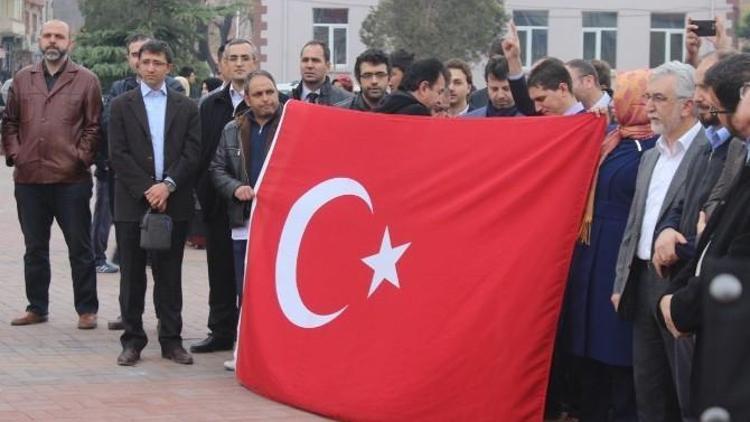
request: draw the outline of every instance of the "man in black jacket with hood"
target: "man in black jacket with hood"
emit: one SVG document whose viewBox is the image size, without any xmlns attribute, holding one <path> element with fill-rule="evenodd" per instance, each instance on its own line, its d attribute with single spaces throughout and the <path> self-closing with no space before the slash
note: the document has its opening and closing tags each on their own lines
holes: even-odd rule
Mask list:
<svg viewBox="0 0 750 422">
<path fill-rule="evenodd" d="M 431 111 L 444 94 L 449 75 L 442 62 L 434 58 L 414 61 L 400 84 L 400 89 L 386 98 L 383 103 L 376 111 L 388 114 L 419 115 L 431 116 Z"/>
</svg>

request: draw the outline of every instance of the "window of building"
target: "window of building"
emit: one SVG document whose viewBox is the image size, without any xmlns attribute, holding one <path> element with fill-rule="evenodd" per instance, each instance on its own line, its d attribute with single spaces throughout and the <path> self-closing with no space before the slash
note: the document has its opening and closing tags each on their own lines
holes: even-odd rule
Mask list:
<svg viewBox="0 0 750 422">
<path fill-rule="evenodd" d="M 672 60 L 684 61 L 684 44 L 685 14 L 669 13 L 671 14 L 651 14 L 651 21 L 650 48 L 650 67 L 655 67 Z"/>
<path fill-rule="evenodd" d="M 617 21 L 617 12 L 582 12 L 583 34 L 583 58 L 587 60 L 595 59 L 604 60 L 612 66 L 616 68 Z"/>
<path fill-rule="evenodd" d="M 548 11 L 524 10 L 513 10 L 513 20 L 517 28 L 520 44 L 522 62 L 525 67 L 529 67 L 536 61 L 547 55 L 548 47 Z"/>
<path fill-rule="evenodd" d="M 348 16 L 348 9 L 344 8 L 329 9 L 317 8 L 313 8 L 313 39 L 326 43 L 331 51 L 331 63 L 335 66 L 345 67 L 347 63 Z"/>
</svg>

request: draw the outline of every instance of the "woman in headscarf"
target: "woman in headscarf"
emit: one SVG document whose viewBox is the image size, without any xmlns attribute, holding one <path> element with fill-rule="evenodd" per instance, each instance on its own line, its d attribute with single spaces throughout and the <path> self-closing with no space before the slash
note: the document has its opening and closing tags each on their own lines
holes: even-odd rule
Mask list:
<svg viewBox="0 0 750 422">
<path fill-rule="evenodd" d="M 635 190 L 638 167 L 642 154 L 654 146 L 657 137 L 652 131 L 642 97 L 646 90 L 649 70 L 637 70 L 618 75 L 613 100 L 615 117 L 618 124 L 607 135 L 602 145 L 600 164 L 582 225 L 580 237 L 571 267 L 562 317 L 561 346 L 570 357 L 573 370 L 569 375 L 571 383 L 580 389 L 579 418 L 581 422 L 610 420 L 610 412 L 614 412 L 615 420 L 636 420 L 636 415 L 632 368 L 632 324 L 617 317 L 610 301 L 617 257 Z"/>
</svg>

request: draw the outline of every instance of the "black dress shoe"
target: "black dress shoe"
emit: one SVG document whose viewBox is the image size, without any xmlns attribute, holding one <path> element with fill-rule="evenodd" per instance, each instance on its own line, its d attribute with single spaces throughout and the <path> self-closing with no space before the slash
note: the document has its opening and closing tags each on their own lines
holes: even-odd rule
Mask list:
<svg viewBox="0 0 750 422">
<path fill-rule="evenodd" d="M 177 363 L 188 365 L 193 364 L 193 359 L 191 355 L 181 346 L 175 346 L 168 350 L 162 350 L 162 357 L 173 361 Z"/>
<path fill-rule="evenodd" d="M 117 364 L 123 366 L 134 366 L 140 358 L 140 352 L 133 348 L 125 348 L 117 358 Z"/>
<path fill-rule="evenodd" d="M 209 335 L 209 336 L 199 342 L 195 343 L 190 346 L 190 351 L 194 353 L 206 353 L 218 351 L 223 351 L 232 350 L 234 346 L 234 339 L 215 337 L 213 335 Z"/>
</svg>

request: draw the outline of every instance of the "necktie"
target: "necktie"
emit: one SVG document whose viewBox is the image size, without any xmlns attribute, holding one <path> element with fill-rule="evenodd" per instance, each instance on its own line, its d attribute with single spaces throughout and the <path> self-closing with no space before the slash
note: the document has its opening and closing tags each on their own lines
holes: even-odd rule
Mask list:
<svg viewBox="0 0 750 422">
<path fill-rule="evenodd" d="M 319 96 L 319 94 L 312 92 L 310 93 L 308 93 L 306 97 L 306 102 L 311 103 L 317 103 L 317 100 Z"/>
</svg>

